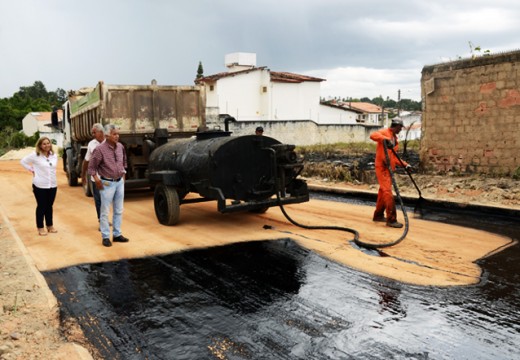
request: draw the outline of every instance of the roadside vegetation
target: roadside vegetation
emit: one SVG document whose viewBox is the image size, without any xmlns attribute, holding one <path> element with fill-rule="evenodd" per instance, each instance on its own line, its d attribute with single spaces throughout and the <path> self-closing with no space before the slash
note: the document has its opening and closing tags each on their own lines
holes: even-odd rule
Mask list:
<svg viewBox="0 0 520 360">
<path fill-rule="evenodd" d="M 39 132 L 29 137 L 22 133 L 22 120 L 29 112 L 44 112 L 51 111 L 55 107 L 60 108 L 62 104 L 66 101 L 67 95 L 65 91 L 59 88 L 55 91 L 47 91 L 44 84 L 40 81 L 36 81 L 32 86 L 22 86 L 12 97 L 0 99 L 0 156 L 11 150 L 30 146 L 34 146 L 39 136 Z"/>
</svg>

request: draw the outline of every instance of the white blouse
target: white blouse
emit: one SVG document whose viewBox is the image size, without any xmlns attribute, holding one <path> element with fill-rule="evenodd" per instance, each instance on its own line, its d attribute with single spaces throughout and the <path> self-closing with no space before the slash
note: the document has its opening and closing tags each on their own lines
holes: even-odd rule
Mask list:
<svg viewBox="0 0 520 360">
<path fill-rule="evenodd" d="M 51 154 L 47 157 L 42 154 L 38 155 L 34 152 L 21 159 L 21 165 L 29 171 L 33 172 L 33 184 L 37 187 L 47 189 L 57 187 L 56 169 L 58 160 L 57 154 Z"/>
</svg>

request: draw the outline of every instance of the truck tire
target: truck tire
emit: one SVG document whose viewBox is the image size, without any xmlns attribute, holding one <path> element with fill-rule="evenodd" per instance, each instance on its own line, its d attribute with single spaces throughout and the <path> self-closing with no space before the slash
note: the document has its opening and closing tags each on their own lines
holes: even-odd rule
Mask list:
<svg viewBox="0 0 520 360">
<path fill-rule="evenodd" d="M 63 166 L 63 170 L 66 174 L 67 170 L 67 158 L 66 151 L 65 151 L 62 156 Z"/>
<path fill-rule="evenodd" d="M 89 177 L 87 174 L 85 183 L 84 184 L 82 180 L 82 185 L 84 192 L 85 196 L 89 197 L 93 197 L 93 191 L 92 189 L 93 183 L 90 179 L 90 175 Z"/>
<path fill-rule="evenodd" d="M 74 160 L 71 149 L 66 150 L 67 171 L 66 172 L 69 186 L 77 186 L 78 184 L 78 175 L 74 168 Z"/>
<path fill-rule="evenodd" d="M 177 192 L 174 187 L 166 186 L 162 184 L 158 184 L 155 188 L 154 195 L 154 207 L 157 219 L 161 224 L 170 226 L 177 224 L 179 220 L 180 210 L 180 205 L 179 198 Z"/>
</svg>

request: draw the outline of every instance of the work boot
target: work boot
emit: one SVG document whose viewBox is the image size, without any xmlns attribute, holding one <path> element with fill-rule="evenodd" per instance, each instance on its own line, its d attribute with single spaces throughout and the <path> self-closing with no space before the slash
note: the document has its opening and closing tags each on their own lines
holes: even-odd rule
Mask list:
<svg viewBox="0 0 520 360">
<path fill-rule="evenodd" d="M 103 246 L 107 247 L 111 247 L 112 245 L 112 244 L 108 238 L 103 238 L 102 241 Z"/>
<path fill-rule="evenodd" d="M 122 235 L 118 235 L 120 236 L 113 237 L 112 241 L 115 242 L 127 242 L 130 240 Z"/>
<path fill-rule="evenodd" d="M 383 216 L 381 217 L 374 217 L 373 220 L 375 222 L 385 222 L 388 220 Z"/>
<path fill-rule="evenodd" d="M 393 221 L 395 222 L 387 222 L 386 226 L 394 228 L 402 228 L 403 226 L 403 224 L 397 221 Z"/>
</svg>

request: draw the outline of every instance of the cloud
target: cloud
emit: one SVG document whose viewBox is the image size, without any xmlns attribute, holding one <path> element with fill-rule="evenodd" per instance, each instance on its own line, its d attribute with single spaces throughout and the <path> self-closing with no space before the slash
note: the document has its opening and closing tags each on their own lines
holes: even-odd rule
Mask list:
<svg viewBox="0 0 520 360">
<path fill-rule="evenodd" d="M 100 80 L 115 84 L 144 84 L 155 78 L 159 84 L 193 84 L 199 60 L 203 64 L 205 76 L 226 70 L 223 59 L 228 52 L 256 52 L 259 66 L 268 66 L 271 70 L 310 74 L 328 79 L 321 84 L 325 96 L 389 96 L 395 99 L 400 88 L 404 98 L 408 91 L 413 99 L 419 99 L 420 72 L 423 66 L 470 55 L 469 41 L 493 52 L 512 50 L 520 47 L 520 24 L 516 21 L 520 16 L 520 3 L 512 0 L 456 0 L 425 1 L 421 0 L 367 0 L 363 1 L 323 0 L 249 0 L 246 6 L 238 6 L 236 1 L 220 0 L 179 1 L 175 0 L 91 0 L 88 4 L 63 0 L 26 0 L 22 1 L 0 1 L 0 97 L 9 97 L 21 86 L 29 86 L 39 79 L 50 91 L 60 87 L 66 90 L 95 85 Z"/>
<path fill-rule="evenodd" d="M 420 72 L 408 69 L 376 69 L 360 67 L 345 67 L 341 68 L 307 71 L 307 75 L 328 79 L 321 83 L 321 96 L 327 98 L 331 98 L 335 97 L 346 98 L 350 97 L 358 99 L 364 97 L 373 98 L 381 96 L 386 99 L 387 97 L 397 100 L 399 89 L 401 92 L 401 99 L 405 98 L 420 101 Z"/>
</svg>

